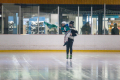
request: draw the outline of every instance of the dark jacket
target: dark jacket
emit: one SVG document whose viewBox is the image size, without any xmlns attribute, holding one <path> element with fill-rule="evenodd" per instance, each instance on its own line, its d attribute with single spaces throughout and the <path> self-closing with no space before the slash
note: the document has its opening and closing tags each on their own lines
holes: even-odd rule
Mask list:
<svg viewBox="0 0 120 80">
<path fill-rule="evenodd" d="M 78 32 L 75 28 L 75 27 L 71 28 L 70 28 L 72 35 L 72 37 L 70 34 L 69 38 L 71 39 L 74 39 L 75 36 L 77 36 Z"/>
<path fill-rule="evenodd" d="M 80 29 L 82 30 L 82 34 L 87 34 L 91 34 L 91 27 L 86 25 L 88 24 L 87 23 Z M 87 33 L 86 32 L 87 30 Z"/>
<path fill-rule="evenodd" d="M 111 31 L 111 35 L 119 35 L 119 29 L 117 28 L 113 28 Z"/>
</svg>

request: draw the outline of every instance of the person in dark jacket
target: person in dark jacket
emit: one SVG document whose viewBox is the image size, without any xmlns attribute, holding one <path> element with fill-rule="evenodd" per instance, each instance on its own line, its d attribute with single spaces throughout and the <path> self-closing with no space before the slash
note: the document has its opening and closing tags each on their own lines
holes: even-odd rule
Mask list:
<svg viewBox="0 0 120 80">
<path fill-rule="evenodd" d="M 111 34 L 114 35 L 119 35 L 119 29 L 117 28 L 117 24 L 115 22 L 114 27 L 111 31 Z"/>
<path fill-rule="evenodd" d="M 89 22 L 88 22 L 80 29 L 82 30 L 82 34 L 91 34 L 91 28 L 89 24 Z"/>
<path fill-rule="evenodd" d="M 78 31 L 75 29 L 74 25 L 74 21 L 72 21 L 69 23 L 69 27 L 71 32 L 69 38 L 68 36 L 68 41 L 66 47 L 67 59 L 69 58 L 69 48 L 70 50 L 70 59 L 72 59 L 72 48 L 74 40 L 74 37 L 77 36 Z"/>
</svg>

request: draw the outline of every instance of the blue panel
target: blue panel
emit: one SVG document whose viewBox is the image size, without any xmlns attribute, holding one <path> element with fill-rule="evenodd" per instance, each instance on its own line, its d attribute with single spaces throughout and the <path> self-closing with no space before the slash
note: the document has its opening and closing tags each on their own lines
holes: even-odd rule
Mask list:
<svg viewBox="0 0 120 80">
<path fill-rule="evenodd" d="M 29 21 L 37 21 L 37 18 L 39 17 L 32 17 L 34 18 L 30 18 Z"/>
<path fill-rule="evenodd" d="M 98 15 L 93 15 L 92 18 L 98 18 Z"/>
<path fill-rule="evenodd" d="M 31 34 L 31 22 L 29 20 L 29 27 L 28 34 Z"/>
<path fill-rule="evenodd" d="M 119 18 L 119 15 L 106 15 L 106 18 Z M 93 15 L 92 18 L 98 18 L 98 15 Z M 104 14 L 103 17 L 104 19 Z"/>
<path fill-rule="evenodd" d="M 45 21 L 45 17 L 39 17 L 39 21 Z"/>
<path fill-rule="evenodd" d="M 119 15 L 106 15 L 106 18 L 119 18 Z"/>
<path fill-rule="evenodd" d="M 28 34 L 31 34 L 31 21 L 37 21 L 37 18 L 39 17 L 33 17 L 29 19 L 29 27 Z"/>
<path fill-rule="evenodd" d="M 29 21 L 29 29 L 28 34 L 31 34 L 31 21 L 37 21 L 38 17 L 32 17 L 34 18 L 30 18 Z M 39 17 L 39 21 L 45 21 L 45 17 Z M 45 27 L 45 24 L 44 25 Z M 44 32 L 45 34 L 45 31 Z"/>
<path fill-rule="evenodd" d="M 17 12 L 15 18 L 14 22 L 14 26 L 16 26 L 16 28 L 13 28 L 13 34 L 17 34 L 17 29 L 18 23 L 17 19 L 18 21 L 18 14 Z"/>
<path fill-rule="evenodd" d="M 13 21 L 13 16 L 8 16 L 8 21 Z"/>
</svg>

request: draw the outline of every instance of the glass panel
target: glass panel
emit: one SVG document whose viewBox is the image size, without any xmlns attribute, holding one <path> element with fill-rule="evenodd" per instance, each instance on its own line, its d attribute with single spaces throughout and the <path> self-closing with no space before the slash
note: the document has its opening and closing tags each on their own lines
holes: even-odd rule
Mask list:
<svg viewBox="0 0 120 80">
<path fill-rule="evenodd" d="M 59 28 L 58 25 L 58 5 L 50 4 L 52 5 L 48 4 L 44 4 L 46 5 L 41 4 L 40 7 L 39 21 L 39 25 L 40 23 L 39 28 L 39 34 L 57 34 L 58 33 L 57 28 Z M 41 23 L 43 23 L 42 26 Z M 45 23 L 42 22 L 47 22 Z"/>
<path fill-rule="evenodd" d="M 21 7 L 21 27 L 22 25 L 21 30 L 21 34 L 38 34 L 38 5 L 36 4 L 32 5 L 34 4 L 22 4 Z"/>
<path fill-rule="evenodd" d="M 61 26 L 62 21 L 66 21 L 66 25 L 70 26 L 69 25 L 69 22 L 72 21 L 74 21 L 74 26 L 78 31 L 78 5 L 70 5 L 66 4 L 68 5 L 64 4 L 66 5 L 58 5 L 60 6 L 59 11 L 59 24 L 60 28 L 62 25 Z M 65 33 L 60 30 L 59 31 L 59 34 L 63 34 Z"/>
<path fill-rule="evenodd" d="M 0 2 L 0 35 L 2 32 L 2 4 Z"/>
<path fill-rule="evenodd" d="M 85 35 L 87 35 L 91 34 L 91 5 L 79 5 L 79 27 L 80 31 L 79 29 L 80 32 L 78 33 Z"/>
<path fill-rule="evenodd" d="M 18 30 L 18 25 L 19 19 L 18 14 L 19 16 L 18 12 L 19 14 L 19 5 L 13 4 L 3 4 L 3 22 L 4 34 L 17 34 Z"/>
<path fill-rule="evenodd" d="M 119 10 L 120 6 L 120 5 L 106 5 L 106 19 L 105 23 L 106 27 L 105 25 L 106 29 L 106 31 L 107 31 L 109 35 L 119 35 L 120 31 L 120 8 Z M 116 26 L 115 24 L 116 22 Z"/>
<path fill-rule="evenodd" d="M 96 35 L 99 34 L 99 35 L 104 34 L 104 25 L 103 27 L 104 23 L 104 5 L 92 5 L 93 9 L 92 22 L 92 34 Z"/>
</svg>

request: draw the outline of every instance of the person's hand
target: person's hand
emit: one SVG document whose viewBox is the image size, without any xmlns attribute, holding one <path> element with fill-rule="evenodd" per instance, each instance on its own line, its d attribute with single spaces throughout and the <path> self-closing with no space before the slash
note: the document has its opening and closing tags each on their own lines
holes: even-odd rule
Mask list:
<svg viewBox="0 0 120 80">
<path fill-rule="evenodd" d="M 70 35 L 72 36 L 72 32 Z"/>
<path fill-rule="evenodd" d="M 69 32 L 71 30 L 66 31 Z"/>
<path fill-rule="evenodd" d="M 59 27 L 60 29 L 62 28 L 60 27 Z"/>
</svg>

